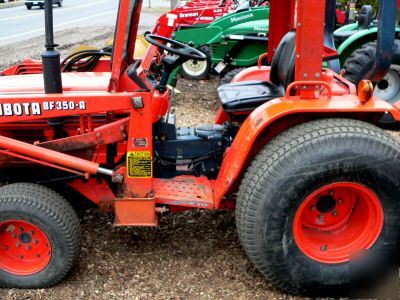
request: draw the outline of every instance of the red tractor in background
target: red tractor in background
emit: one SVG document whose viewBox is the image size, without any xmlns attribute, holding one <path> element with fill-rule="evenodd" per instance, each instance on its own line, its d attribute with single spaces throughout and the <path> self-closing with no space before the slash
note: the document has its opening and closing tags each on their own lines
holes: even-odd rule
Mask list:
<svg viewBox="0 0 400 300">
<path fill-rule="evenodd" d="M 229 0 L 223 0 L 221 1 L 193 1 L 187 2 L 184 6 L 178 7 L 160 16 L 151 33 L 156 34 L 170 38 L 174 31 L 178 30 L 180 26 L 192 26 L 210 23 L 233 10 L 237 7 L 247 7 L 258 3 L 251 3 L 247 0 L 240 2 Z M 62 62 L 62 72 L 76 71 L 110 72 L 110 59 L 112 51 L 111 47 L 107 46 L 99 50 L 90 49 L 72 53 Z M 35 60 L 28 58 L 21 63 L 8 68 L 0 72 L 0 76 L 35 74 L 43 72 L 42 64 L 40 60 Z M 136 39 L 137 47 L 144 45 L 142 48 L 147 48 L 148 44 L 143 44 L 143 40 L 141 36 Z M 134 54 L 137 58 L 141 58 L 143 50 L 140 50 L 138 54 Z M 74 69 L 69 68 L 74 64 Z"/>
<path fill-rule="evenodd" d="M 177 128 L 171 105 L 172 90 L 166 84 L 174 70 L 189 59 L 204 60 L 206 55 L 192 47 L 162 36 L 147 34 L 146 39 L 151 44 L 145 57 L 140 60 L 133 58 L 142 0 L 120 0 L 110 72 L 61 73 L 60 57 L 53 39 L 51 5 L 46 5 L 46 50 L 42 55 L 43 73 L 0 77 L 0 166 L 3 185 L 0 189 L 0 287 L 41 288 L 57 284 L 68 274 L 79 254 L 81 235 L 78 217 L 69 203 L 59 194 L 48 187 L 55 181 L 63 182 L 103 209 L 115 213 L 115 226 L 157 226 L 161 212 L 178 212 L 191 209 L 235 209 L 239 238 L 249 258 L 267 279 L 290 294 L 345 296 L 352 288 L 370 281 L 368 274 L 380 276 L 399 251 L 400 191 L 400 144 L 386 132 L 374 125 L 384 113 L 390 113 L 395 120 L 400 120 L 400 104 L 393 105 L 372 96 L 373 88 L 370 81 L 362 81 L 358 89 L 334 71 L 322 68 L 323 59 L 336 58 L 336 51 L 324 45 L 324 17 L 330 1 L 312 0 L 272 0 L 268 56 L 272 59 L 271 67 L 252 68 L 237 82 L 222 86 L 219 91 L 220 110 L 216 124 Z M 376 63 L 371 70 L 377 78 L 385 75 L 390 65 L 393 49 L 396 0 L 381 0 Z M 263 80 L 245 80 L 263 75 Z"/>
</svg>

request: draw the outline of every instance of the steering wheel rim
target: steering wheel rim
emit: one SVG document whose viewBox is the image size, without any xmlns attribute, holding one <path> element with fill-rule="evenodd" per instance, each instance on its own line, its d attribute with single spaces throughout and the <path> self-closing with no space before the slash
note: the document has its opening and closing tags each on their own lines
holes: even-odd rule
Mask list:
<svg viewBox="0 0 400 300">
<path fill-rule="evenodd" d="M 154 34 L 146 34 L 145 37 L 146 41 L 172 54 L 189 59 L 201 61 L 206 60 L 207 58 L 206 54 L 205 54 L 199 50 L 188 45 L 175 40 Z M 168 43 L 178 48 L 169 47 L 165 44 L 160 42 Z"/>
</svg>

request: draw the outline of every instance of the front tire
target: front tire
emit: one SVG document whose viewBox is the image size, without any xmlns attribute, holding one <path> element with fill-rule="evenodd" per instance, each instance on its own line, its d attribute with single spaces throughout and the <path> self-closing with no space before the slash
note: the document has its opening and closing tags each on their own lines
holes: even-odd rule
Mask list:
<svg viewBox="0 0 400 300">
<path fill-rule="evenodd" d="M 0 287 L 11 288 L 45 288 L 55 285 L 65 277 L 71 270 L 80 252 L 81 234 L 79 221 L 75 212 L 69 203 L 57 193 L 43 186 L 27 183 L 18 183 L 4 186 L 0 188 Z"/>
<path fill-rule="evenodd" d="M 58 3 L 58 7 L 62 7 L 62 0 L 60 0 Z"/>
<path fill-rule="evenodd" d="M 264 276 L 278 286 L 291 294 L 300 294 L 312 296 L 347 296 L 349 289 L 356 281 L 350 281 L 349 269 L 351 252 L 356 248 L 397 252 L 399 248 L 399 237 L 400 205 L 398 199 L 400 188 L 398 180 L 400 173 L 399 159 L 400 155 L 399 146 L 394 139 L 377 127 L 360 121 L 345 119 L 323 119 L 302 124 L 289 129 L 275 138 L 260 151 L 246 173 L 239 190 L 236 209 L 237 228 L 240 240 L 248 256 Z M 372 256 L 372 260 L 367 258 L 361 259 L 358 264 L 363 273 L 351 275 L 358 279 L 363 274 L 374 274 L 373 263 L 377 256 Z M 390 264 L 391 256 L 385 256 L 379 260 L 384 266 L 384 261 Z"/>
<path fill-rule="evenodd" d="M 199 48 L 199 50 L 203 52 L 207 56 L 206 60 L 202 61 L 193 60 L 189 60 L 182 64 L 180 72 L 182 77 L 191 80 L 200 80 L 208 78 L 208 77 L 210 73 L 212 64 L 211 59 L 211 52 L 208 46 L 204 46 Z"/>
</svg>

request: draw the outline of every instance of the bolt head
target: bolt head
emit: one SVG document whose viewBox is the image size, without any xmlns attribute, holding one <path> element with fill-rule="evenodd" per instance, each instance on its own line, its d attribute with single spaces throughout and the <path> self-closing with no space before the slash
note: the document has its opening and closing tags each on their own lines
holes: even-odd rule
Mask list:
<svg viewBox="0 0 400 300">
<path fill-rule="evenodd" d="M 337 216 L 338 214 L 336 210 L 335 209 L 332 213 L 333 216 Z"/>
<path fill-rule="evenodd" d="M 322 245 L 320 248 L 320 250 L 324 252 L 327 251 L 327 245 Z"/>
</svg>

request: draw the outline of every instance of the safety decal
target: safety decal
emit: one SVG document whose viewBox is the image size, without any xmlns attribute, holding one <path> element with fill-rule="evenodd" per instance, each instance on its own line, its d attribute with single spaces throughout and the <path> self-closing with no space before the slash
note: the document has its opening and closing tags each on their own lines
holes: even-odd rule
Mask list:
<svg viewBox="0 0 400 300">
<path fill-rule="evenodd" d="M 149 151 L 129 151 L 127 155 L 127 161 L 128 177 L 133 178 L 151 178 L 152 176 L 152 164 L 151 155 Z"/>
</svg>

